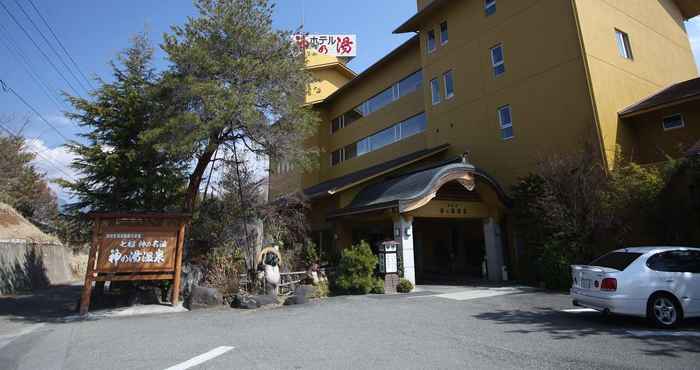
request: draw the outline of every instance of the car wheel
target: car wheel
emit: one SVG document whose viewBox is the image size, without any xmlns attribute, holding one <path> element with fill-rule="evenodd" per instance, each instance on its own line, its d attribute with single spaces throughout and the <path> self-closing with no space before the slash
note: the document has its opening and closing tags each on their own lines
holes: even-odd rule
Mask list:
<svg viewBox="0 0 700 370">
<path fill-rule="evenodd" d="M 682 320 L 683 316 L 682 309 L 675 298 L 669 294 L 658 293 L 651 296 L 648 302 L 647 313 L 647 318 L 656 326 L 662 328 L 673 328 Z"/>
</svg>

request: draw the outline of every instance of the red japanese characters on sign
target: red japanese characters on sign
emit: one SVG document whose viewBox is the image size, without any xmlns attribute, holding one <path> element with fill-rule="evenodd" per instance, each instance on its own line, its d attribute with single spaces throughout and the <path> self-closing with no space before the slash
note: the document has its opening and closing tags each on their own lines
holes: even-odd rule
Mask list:
<svg viewBox="0 0 700 370">
<path fill-rule="evenodd" d="M 353 57 L 357 55 L 357 44 L 356 35 L 329 35 L 309 34 L 307 35 L 297 34 L 292 36 L 294 42 L 302 48 L 315 50 L 318 54 L 342 57 Z"/>
</svg>

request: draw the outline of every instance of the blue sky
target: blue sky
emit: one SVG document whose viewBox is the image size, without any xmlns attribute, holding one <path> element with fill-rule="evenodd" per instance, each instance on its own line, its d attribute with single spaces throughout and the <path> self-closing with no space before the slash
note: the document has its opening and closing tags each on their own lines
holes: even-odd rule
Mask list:
<svg viewBox="0 0 700 370">
<path fill-rule="evenodd" d="M 64 0 L 60 1 L 33 0 L 85 75 L 111 79 L 108 63 L 121 50 L 128 46 L 130 36 L 146 29 L 155 45 L 161 42 L 163 33 L 173 24 L 182 24 L 188 16 L 196 15 L 191 0 Z M 341 33 L 358 34 L 358 56 L 349 66 L 359 73 L 411 35 L 392 35 L 392 30 L 416 12 L 416 0 L 361 0 L 345 1 L 313 0 L 278 0 L 274 27 L 296 30 L 304 17 L 306 31 L 313 33 Z M 23 62 L 5 47 L 9 37 L 30 60 L 31 68 L 50 87 L 59 90 L 70 90 L 68 84 L 59 76 L 0 5 L 0 23 L 8 32 L 0 28 L 0 79 L 21 95 L 68 138 L 75 138 L 76 126 L 63 117 L 61 102 L 57 105 L 30 76 Z M 63 176 L 58 167 L 65 171 L 71 157 L 61 146 L 65 140 L 44 124 L 17 99 L 8 93 L 0 93 L 0 118 L 10 115 L 16 117 L 10 128 L 19 129 L 22 117 L 29 117 L 29 125 L 25 127 L 23 133 L 32 140 L 35 148 L 51 159 L 51 164 L 38 160 L 38 165 L 51 177 Z M 21 5 L 50 41 L 54 41 L 35 12 L 28 0 L 0 0 L 37 42 L 76 89 L 82 91 L 77 83 L 47 46 L 17 4 Z M 687 25 L 696 56 L 700 56 L 700 16 Z M 163 68 L 167 65 L 161 51 L 157 55 L 157 67 Z"/>
</svg>

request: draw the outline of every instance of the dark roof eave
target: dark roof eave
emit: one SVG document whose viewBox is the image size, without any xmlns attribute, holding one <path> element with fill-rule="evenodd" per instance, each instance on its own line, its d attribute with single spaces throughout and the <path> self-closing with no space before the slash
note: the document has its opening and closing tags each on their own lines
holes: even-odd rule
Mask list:
<svg viewBox="0 0 700 370">
<path fill-rule="evenodd" d="M 450 144 L 443 144 L 436 147 L 425 149 L 405 155 L 401 157 L 358 171 L 334 179 L 328 180 L 303 190 L 304 196 L 309 200 L 315 200 L 331 196 L 347 188 L 356 186 L 384 174 L 389 173 L 405 166 L 435 155 L 447 150 Z"/>
<path fill-rule="evenodd" d="M 655 110 L 662 108 L 700 99 L 700 78 L 694 78 L 689 80 L 679 82 L 669 86 L 625 108 L 618 113 L 618 117 L 625 118 Z"/>
<path fill-rule="evenodd" d="M 399 205 L 399 201 L 390 201 L 383 203 L 360 207 L 352 208 L 342 208 L 330 213 L 327 217 L 328 221 L 336 218 L 372 212 L 380 211 L 393 208 L 397 208 Z"/>
</svg>

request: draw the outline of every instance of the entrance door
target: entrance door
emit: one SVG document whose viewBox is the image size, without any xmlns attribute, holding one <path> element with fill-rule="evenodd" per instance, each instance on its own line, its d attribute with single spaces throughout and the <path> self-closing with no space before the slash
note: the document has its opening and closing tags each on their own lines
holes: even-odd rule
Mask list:
<svg viewBox="0 0 700 370">
<path fill-rule="evenodd" d="M 472 280 L 481 278 L 481 268 L 484 257 L 484 245 L 482 221 L 475 219 L 437 219 L 424 218 L 414 220 L 414 243 L 419 251 L 415 255 L 417 270 L 417 282 L 422 283 L 462 283 Z"/>
</svg>

